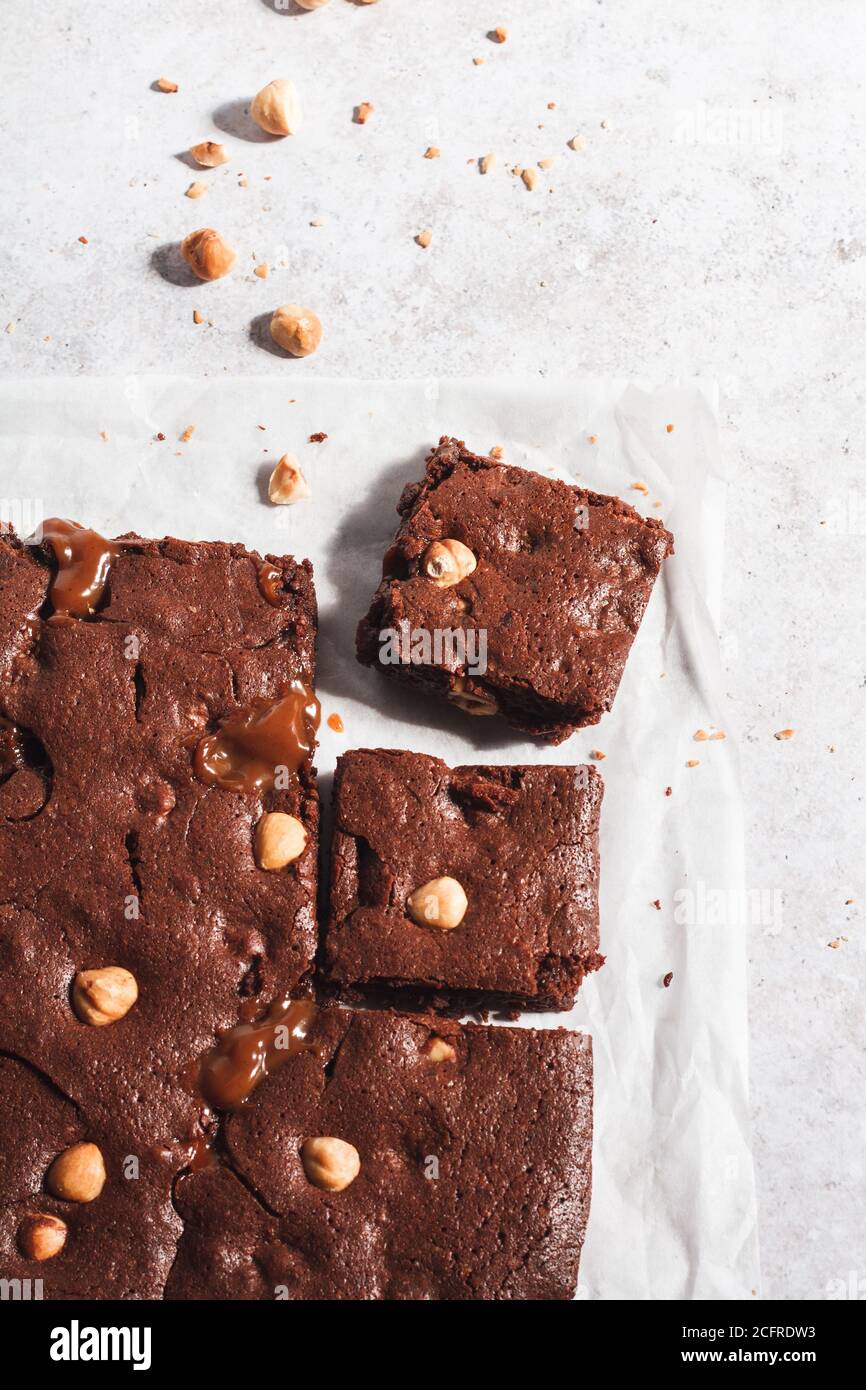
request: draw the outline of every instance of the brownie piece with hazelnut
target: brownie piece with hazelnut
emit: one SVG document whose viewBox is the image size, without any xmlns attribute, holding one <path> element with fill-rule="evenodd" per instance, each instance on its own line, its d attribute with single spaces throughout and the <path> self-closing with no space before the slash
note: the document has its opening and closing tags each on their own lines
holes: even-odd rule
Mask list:
<svg viewBox="0 0 866 1390">
<path fill-rule="evenodd" d="M 357 651 L 360 662 L 437 692 L 471 715 L 500 714 L 518 730 L 558 743 L 582 726 L 595 724 L 612 705 L 632 645 L 664 558 L 673 550 L 673 538 L 658 519 L 646 519 L 625 502 L 469 452 L 459 440 L 443 437 L 428 458 L 424 480 L 406 486 L 397 507 L 403 522 L 385 558 L 382 583 L 358 629 Z"/>
<path fill-rule="evenodd" d="M 102 1191 L 73 1209 L 62 1196 L 42 1212 L 47 1172 L 71 1141 L 64 1131 L 35 1151 L 16 1197 L 20 1209 L 52 1217 L 73 1210 L 66 1243 L 40 1272 L 49 1298 L 99 1288 L 101 1297 L 152 1296 L 167 1274 L 179 1225 L 171 1201 L 171 1181 L 213 1121 L 191 1082 L 199 1060 L 243 1013 L 309 987 L 316 947 L 318 807 L 313 766 L 316 606 L 310 565 L 287 558 L 259 556 L 239 545 L 144 539 L 131 534 L 112 541 L 71 523 L 50 521 L 39 544 L 24 544 L 7 532 L 0 537 L 0 1048 L 43 1082 L 48 1094 L 68 1097 L 75 1122 L 75 1170 L 86 1187 L 101 1162 L 106 1174 Z M 105 1219 L 138 1233 L 137 1264 L 124 1265 L 109 1241 L 98 1260 L 96 1234 Z M 134 1194 L 117 1206 L 119 1189 L 154 1195 L 136 1223 Z M 120 1166 L 127 1155 L 140 1163 L 140 1182 L 128 1182 Z M 30 1235 L 9 1228 L 7 1238 L 32 1246 Z"/>
<path fill-rule="evenodd" d="M 165 1297 L 300 1300 L 563 1300 L 573 1298 L 590 1201 L 592 1128 L 592 1055 L 590 1037 L 569 1031 L 477 1026 L 425 1017 L 325 1007 L 315 1022 L 302 1049 L 226 1121 L 223 1162 L 180 1177 L 175 1196 L 184 1227 Z"/>
<path fill-rule="evenodd" d="M 383 990 L 402 990 L 401 999 L 449 1009 L 497 1005 L 559 1010 L 571 1008 L 584 975 L 600 966 L 598 900 L 598 831 L 603 788 L 601 776 L 590 766 L 468 766 L 451 769 L 439 758 L 396 750 L 353 750 L 338 758 L 333 794 L 334 809 L 329 914 L 324 953 L 325 976 L 345 998 L 374 997 Z"/>
</svg>

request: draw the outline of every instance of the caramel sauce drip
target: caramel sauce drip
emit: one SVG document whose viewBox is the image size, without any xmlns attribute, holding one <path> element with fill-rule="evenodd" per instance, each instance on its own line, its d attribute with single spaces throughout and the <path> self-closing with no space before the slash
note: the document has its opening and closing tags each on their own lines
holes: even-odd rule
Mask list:
<svg viewBox="0 0 866 1390">
<path fill-rule="evenodd" d="M 268 562 L 264 562 L 259 568 L 257 579 L 259 590 L 266 601 L 275 606 L 280 606 L 284 595 L 282 587 L 283 576 L 280 570 Z"/>
<path fill-rule="evenodd" d="M 313 690 L 299 682 L 293 682 L 288 692 L 275 700 L 258 699 L 222 720 L 217 730 L 201 738 L 195 750 L 193 762 L 196 775 L 202 782 L 228 790 L 252 794 L 271 790 L 275 785 L 278 769 L 284 767 L 295 774 L 315 746 L 315 735 L 319 725 L 320 707 Z"/>
<path fill-rule="evenodd" d="M 202 1060 L 198 1068 L 197 1089 L 206 1103 L 215 1109 L 234 1110 L 243 1105 L 260 1081 L 307 1048 L 306 1038 L 317 1012 L 314 1001 L 284 999 L 274 1003 L 262 1019 L 255 1021 L 242 1021 L 222 1035 L 214 1048 Z"/>
<path fill-rule="evenodd" d="M 42 539 L 50 546 L 57 564 L 57 570 L 50 584 L 48 596 L 53 608 L 52 618 L 60 619 L 85 618 L 95 613 L 102 598 L 111 564 L 118 552 L 114 545 L 96 532 L 71 521 L 53 518 L 42 523 Z"/>
<path fill-rule="evenodd" d="M 334 712 L 328 716 L 327 723 L 328 727 L 333 731 L 337 733 L 343 733 L 345 730 L 345 725 L 339 713 Z"/>
</svg>

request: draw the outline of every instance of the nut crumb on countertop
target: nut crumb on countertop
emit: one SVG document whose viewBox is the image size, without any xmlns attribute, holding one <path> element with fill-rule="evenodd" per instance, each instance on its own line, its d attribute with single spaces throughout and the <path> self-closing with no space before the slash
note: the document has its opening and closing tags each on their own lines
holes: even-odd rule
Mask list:
<svg viewBox="0 0 866 1390">
<path fill-rule="evenodd" d="M 693 760 L 687 760 L 686 765 L 688 768 L 692 768 L 696 767 L 700 765 L 700 760 L 691 759 Z"/>
<path fill-rule="evenodd" d="M 363 101 L 354 108 L 354 113 L 353 118 L 355 123 L 363 125 L 369 120 L 375 109 L 372 103 L 367 101 Z"/>
<path fill-rule="evenodd" d="M 847 943 L 848 939 L 845 935 L 832 939 L 827 945 L 832 949 L 839 949 L 843 943 Z"/>
<path fill-rule="evenodd" d="M 196 199 L 202 196 L 207 190 L 207 185 L 199 181 L 195 181 L 186 188 L 185 196 L 192 199 Z"/>
<path fill-rule="evenodd" d="M 490 450 L 490 456 L 498 460 L 502 459 L 504 455 L 504 449 L 499 445 L 495 445 Z"/>
<path fill-rule="evenodd" d="M 774 738 L 777 740 L 787 740 L 793 737 L 795 730 L 791 728 L 786 728 L 774 733 Z"/>
<path fill-rule="evenodd" d="M 425 249 L 431 244 L 432 238 L 432 233 L 431 229 L 424 229 L 416 235 L 415 240 L 418 245 Z"/>
<path fill-rule="evenodd" d="M 501 44 L 506 43 L 508 36 L 508 31 L 503 25 L 498 25 L 488 33 L 488 38 L 492 41 Z"/>
<path fill-rule="evenodd" d="M 662 982 L 664 988 L 669 988 L 671 983 L 673 979 L 673 972 L 669 971 L 664 975 Z"/>
<path fill-rule="evenodd" d="M 439 158 L 441 154 L 440 148 L 433 146 L 428 146 L 425 151 L 424 158 L 430 160 Z"/>
<path fill-rule="evenodd" d="M 193 314 L 193 320 L 195 324 L 201 324 L 203 321 L 203 316 L 198 309 L 194 309 Z"/>
<path fill-rule="evenodd" d="M 664 793 L 666 797 L 670 797 L 672 794 L 672 786 L 667 786 Z"/>
<path fill-rule="evenodd" d="M 309 443 L 321 443 L 328 439 L 328 433 L 321 431 L 313 433 L 309 437 Z"/>
<path fill-rule="evenodd" d="M 660 899 L 656 899 L 652 901 L 652 905 L 657 911 L 661 911 L 661 903 Z"/>
<path fill-rule="evenodd" d="M 606 759 L 606 754 L 602 751 L 598 749 L 591 750 L 589 757 L 596 761 L 600 761 Z"/>
<path fill-rule="evenodd" d="M 180 441 L 186 443 L 191 439 L 196 427 L 193 425 L 188 425 L 184 430 L 180 436 Z"/>
<path fill-rule="evenodd" d="M 480 172 L 485 175 L 493 168 L 496 162 L 496 153 L 490 152 L 479 159 L 478 163 Z"/>
<path fill-rule="evenodd" d="M 171 81 L 164 77 L 160 77 L 155 84 L 156 88 L 162 92 L 167 93 L 176 93 L 178 90 L 178 84 Z"/>
</svg>

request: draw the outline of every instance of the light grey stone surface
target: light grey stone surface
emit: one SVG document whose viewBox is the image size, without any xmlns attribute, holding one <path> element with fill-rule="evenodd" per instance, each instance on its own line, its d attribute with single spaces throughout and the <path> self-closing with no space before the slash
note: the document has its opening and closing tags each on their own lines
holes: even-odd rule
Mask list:
<svg viewBox="0 0 866 1390">
<path fill-rule="evenodd" d="M 866 693 L 866 394 L 862 379 L 866 298 L 866 98 L 862 68 L 866 11 L 851 0 L 753 0 L 590 3 L 387 0 L 368 6 L 337 0 L 311 14 L 267 0 L 77 1 L 49 7 L 2 1 L 4 80 L 0 94 L 3 164 L 0 371 L 5 375 L 160 372 L 278 374 L 290 391 L 304 376 L 628 372 L 663 379 L 702 373 L 721 380 L 724 448 L 731 470 L 724 641 L 729 697 L 728 736 L 741 739 L 749 886 L 781 895 L 781 916 L 757 912 L 751 927 L 752 1088 L 765 1295 L 795 1299 L 866 1289 L 864 1218 L 864 697 Z M 243 112 L 253 91 L 277 74 L 295 79 L 307 112 L 304 132 L 286 141 L 259 139 Z M 214 285 L 179 284 L 173 245 L 191 228 L 218 227 L 240 252 L 234 275 Z M 326 326 L 320 353 L 301 363 L 274 354 L 261 336 L 262 315 L 286 300 L 314 307 Z M 192 142 L 223 138 L 232 162 L 197 174 L 181 157 Z M 531 193 L 507 168 L 553 158 Z M 352 123 L 354 105 L 368 99 L 376 109 L 366 126 Z M 176 96 L 150 90 L 161 75 L 180 84 Z M 493 150 L 498 167 L 482 177 L 475 160 Z M 209 185 L 199 201 L 183 195 L 196 177 Z M 492 44 L 485 31 L 502 22 L 508 43 Z M 426 252 L 412 238 L 426 226 L 434 233 Z M 565 142 L 580 132 L 587 148 L 575 153 Z M 272 265 L 266 280 L 252 274 L 261 259 Z"/>
</svg>

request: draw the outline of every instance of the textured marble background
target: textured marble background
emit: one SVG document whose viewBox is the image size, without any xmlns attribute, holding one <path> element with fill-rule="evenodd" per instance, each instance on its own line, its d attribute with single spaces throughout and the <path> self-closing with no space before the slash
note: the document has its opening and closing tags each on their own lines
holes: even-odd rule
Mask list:
<svg viewBox="0 0 866 1390">
<path fill-rule="evenodd" d="M 557 375 L 587 371 L 716 376 L 722 385 L 723 446 L 732 471 L 724 632 L 729 736 L 739 738 L 747 811 L 747 882 L 782 911 L 758 911 L 750 927 L 752 1088 L 765 1296 L 794 1299 L 866 1292 L 864 1205 L 864 700 L 866 696 L 866 390 L 862 381 L 866 308 L 866 95 L 863 72 L 866 10 L 853 0 L 728 0 L 487 2 L 388 0 L 369 6 L 338 0 L 311 14 L 276 0 L 79 0 L 40 6 L 2 0 L 0 368 L 4 375 L 156 372 L 282 374 L 288 386 L 309 375 Z M 233 276 L 212 286 L 178 284 L 173 246 L 189 229 L 215 225 L 241 253 Z M 284 142 L 261 138 L 244 113 L 251 94 L 277 74 L 295 79 L 307 110 L 304 134 Z M 289 299 L 315 308 L 326 328 L 318 356 L 292 363 L 268 350 L 260 317 Z M 195 175 L 182 153 L 203 138 L 223 138 L 233 157 L 224 168 Z M 530 193 L 507 167 L 553 158 Z M 367 99 L 376 109 L 366 126 L 353 124 L 353 107 Z M 176 96 L 150 90 L 161 75 L 180 84 Z M 209 185 L 200 201 L 183 197 L 196 176 Z M 482 177 L 475 160 L 493 150 L 497 169 Z M 510 30 L 505 46 L 485 37 L 499 23 Z M 425 226 L 434 234 L 426 252 L 412 238 Z M 262 259 L 273 267 L 267 280 L 252 273 Z M 579 132 L 587 145 L 577 153 L 565 143 Z"/>
</svg>

